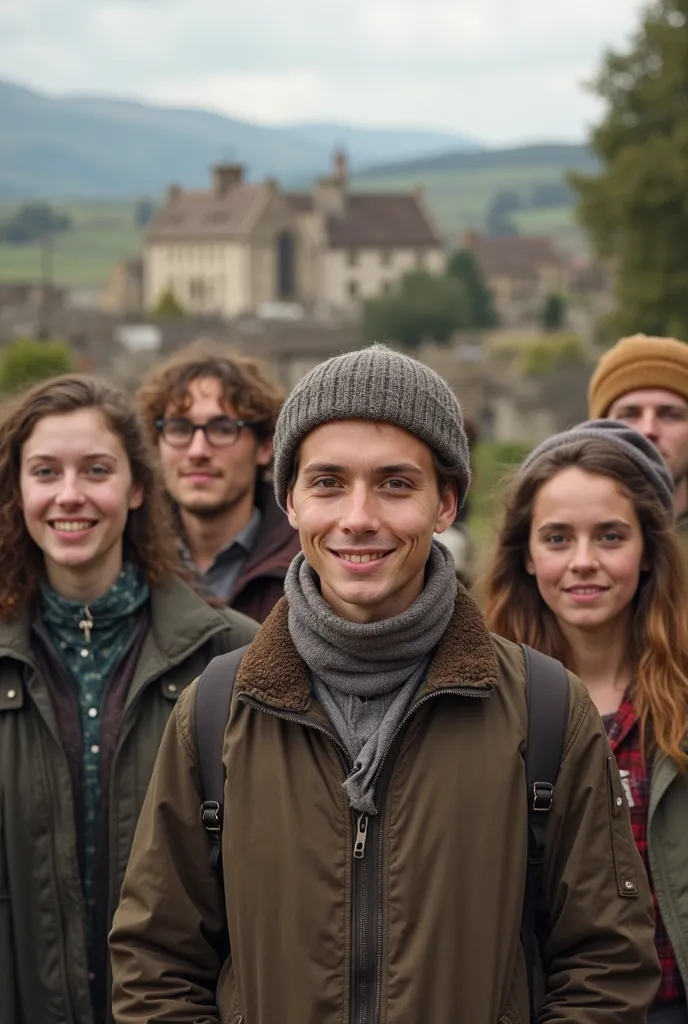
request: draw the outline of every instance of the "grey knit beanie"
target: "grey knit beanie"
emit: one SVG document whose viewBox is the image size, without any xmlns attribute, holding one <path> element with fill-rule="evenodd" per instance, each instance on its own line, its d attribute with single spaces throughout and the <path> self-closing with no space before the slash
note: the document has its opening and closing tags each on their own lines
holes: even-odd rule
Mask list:
<svg viewBox="0 0 688 1024">
<path fill-rule="evenodd" d="M 469 448 L 459 404 L 448 384 L 435 372 L 420 362 L 380 344 L 375 344 L 366 348 L 334 357 L 316 366 L 298 383 L 284 403 L 277 422 L 273 441 L 274 453 L 274 484 L 277 501 L 286 510 L 287 490 L 299 444 L 308 433 L 318 426 L 335 420 L 360 419 L 390 423 L 409 431 L 433 449 L 443 464 L 458 472 L 459 501 L 463 502 L 470 483 Z"/>
<path fill-rule="evenodd" d="M 599 419 L 586 421 L 564 432 L 551 436 L 534 449 L 525 460 L 521 468 L 521 474 L 525 472 L 544 455 L 564 446 L 587 440 L 598 440 L 607 442 L 623 452 L 641 471 L 655 489 L 662 504 L 673 516 L 674 512 L 674 484 L 670 473 L 662 457 L 654 444 L 633 428 L 621 422 L 607 419 Z"/>
</svg>

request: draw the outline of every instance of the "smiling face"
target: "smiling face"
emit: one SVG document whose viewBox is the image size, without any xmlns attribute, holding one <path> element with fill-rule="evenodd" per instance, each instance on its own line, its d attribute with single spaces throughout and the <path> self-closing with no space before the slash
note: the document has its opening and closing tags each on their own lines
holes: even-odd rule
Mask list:
<svg viewBox="0 0 688 1024">
<path fill-rule="evenodd" d="M 534 503 L 526 565 L 527 571 L 535 576 L 540 595 L 560 622 L 561 629 L 597 630 L 619 620 L 619 616 L 631 616 L 632 602 L 638 588 L 643 562 L 644 543 L 640 524 L 632 502 L 613 479 L 574 467 L 561 470 L 540 488 Z"/>
<path fill-rule="evenodd" d="M 239 433 L 235 442 L 229 447 L 217 447 L 210 444 L 202 431 L 196 431 L 187 447 L 177 448 L 160 439 L 159 450 L 167 490 L 183 512 L 200 517 L 214 517 L 230 511 L 244 500 L 252 507 L 258 467 L 267 466 L 271 461 L 272 445 L 269 439 L 259 440 L 251 429 L 245 427 Z M 165 419 L 180 417 L 196 425 L 203 425 L 218 417 L 238 418 L 236 411 L 224 399 L 222 385 L 217 378 L 207 377 L 192 381 L 189 385 L 190 405 L 182 410 L 170 404 L 165 411 Z"/>
<path fill-rule="evenodd" d="M 336 614 L 351 621 L 366 622 L 387 619 L 406 610 L 423 590 L 426 565 L 434 532 L 444 532 L 455 519 L 457 504 L 455 489 L 450 488 L 440 493 L 430 448 L 410 433 L 390 424 L 356 420 L 330 422 L 311 431 L 300 445 L 298 475 L 288 498 L 289 523 L 298 530 L 304 555 L 320 578 L 322 595 Z"/>
<path fill-rule="evenodd" d="M 59 592 L 69 596 L 74 589 L 70 582 L 75 576 L 88 576 L 97 581 L 100 593 L 104 593 L 114 582 L 122 566 L 123 534 L 130 510 L 138 508 L 142 501 L 142 489 L 133 484 L 129 462 L 121 440 L 109 429 L 102 414 L 94 407 L 63 414 L 46 416 L 39 421 L 21 449 L 20 498 L 27 531 L 43 553 L 49 582 Z"/>
</svg>

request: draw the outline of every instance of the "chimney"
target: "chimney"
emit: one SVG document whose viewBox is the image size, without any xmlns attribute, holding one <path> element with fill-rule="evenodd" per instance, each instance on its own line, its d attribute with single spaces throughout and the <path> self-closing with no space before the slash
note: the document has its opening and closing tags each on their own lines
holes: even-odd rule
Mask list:
<svg viewBox="0 0 688 1024">
<path fill-rule="evenodd" d="M 243 166 L 239 164 L 220 164 L 213 167 L 212 175 L 214 193 L 218 196 L 224 196 L 234 187 L 242 183 L 243 177 Z"/>
<path fill-rule="evenodd" d="M 348 161 L 346 153 L 343 149 L 335 149 L 333 156 L 333 172 L 332 177 L 342 182 L 346 182 L 348 179 Z"/>
<path fill-rule="evenodd" d="M 172 184 L 168 185 L 166 196 L 166 202 L 172 202 L 178 199 L 182 195 L 182 191 L 181 187 L 177 184 Z"/>
</svg>

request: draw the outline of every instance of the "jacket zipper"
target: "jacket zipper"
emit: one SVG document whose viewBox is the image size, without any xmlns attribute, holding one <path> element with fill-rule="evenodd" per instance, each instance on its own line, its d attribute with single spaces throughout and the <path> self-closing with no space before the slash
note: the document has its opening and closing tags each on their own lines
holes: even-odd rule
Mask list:
<svg viewBox="0 0 688 1024">
<path fill-rule="evenodd" d="M 383 803 L 387 785 L 381 787 L 376 802 L 378 813 L 373 816 L 353 811 L 352 914 L 351 987 L 350 1024 L 378 1024 L 383 964 L 382 945 L 382 910 L 381 906 L 384 830 L 380 825 L 384 812 Z M 243 693 L 238 693 L 237 698 L 254 709 L 286 721 L 292 721 L 314 729 L 329 738 L 339 750 L 346 775 L 353 770 L 353 763 L 346 748 L 334 732 L 316 722 L 307 715 L 272 709 Z M 375 774 L 373 785 L 377 786 L 388 757 L 404 727 L 422 705 L 437 697 L 447 695 L 483 699 L 492 696 L 491 686 L 482 691 L 472 688 L 459 688 L 439 690 L 426 695 L 414 704 L 404 716 L 391 737 L 390 743 Z M 376 857 L 366 856 L 366 852 L 374 847 Z M 370 1007 L 370 993 L 374 992 L 374 1001 Z"/>
</svg>

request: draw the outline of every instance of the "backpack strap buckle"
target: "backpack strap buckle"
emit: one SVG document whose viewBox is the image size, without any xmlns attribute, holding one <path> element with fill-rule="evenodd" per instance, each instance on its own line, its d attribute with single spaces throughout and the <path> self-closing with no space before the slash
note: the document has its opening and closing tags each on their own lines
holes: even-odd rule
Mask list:
<svg viewBox="0 0 688 1024">
<path fill-rule="evenodd" d="M 553 803 L 554 786 L 550 783 L 546 782 L 533 782 L 532 793 L 533 797 L 532 806 L 532 811 L 546 813 L 550 811 Z"/>
<path fill-rule="evenodd" d="M 204 802 L 201 806 L 201 816 L 203 825 L 207 832 L 213 837 L 218 836 L 222 829 L 222 809 L 218 801 L 209 800 Z"/>
</svg>

